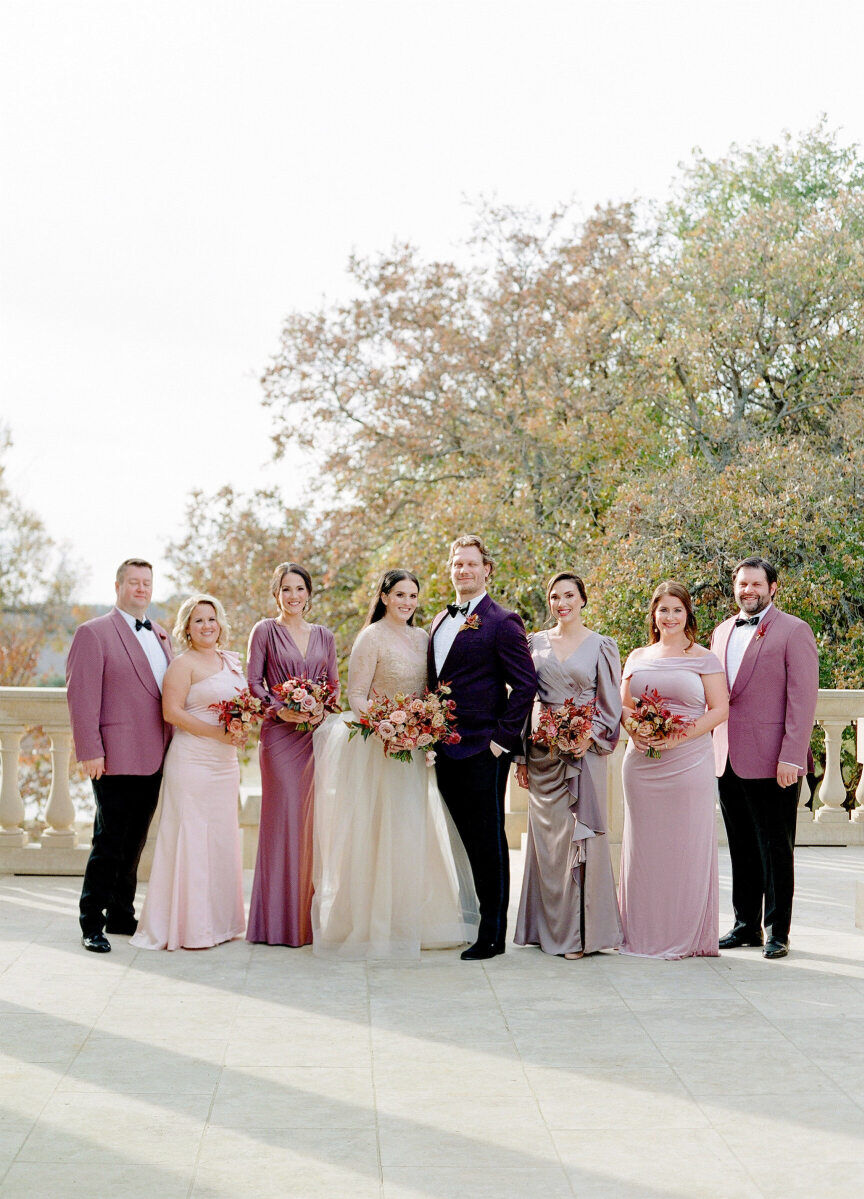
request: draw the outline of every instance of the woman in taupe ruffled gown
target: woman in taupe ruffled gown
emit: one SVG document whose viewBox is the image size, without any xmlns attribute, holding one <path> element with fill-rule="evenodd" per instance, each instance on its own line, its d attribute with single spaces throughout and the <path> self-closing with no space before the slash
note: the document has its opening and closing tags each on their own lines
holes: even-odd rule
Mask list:
<svg viewBox="0 0 864 1199">
<path fill-rule="evenodd" d="M 622 930 L 606 833 L 607 829 L 606 757 L 616 746 L 620 729 L 620 659 L 615 641 L 586 628 L 581 616 L 587 597 L 582 579 L 568 571 L 554 576 L 547 589 L 547 600 L 556 627 L 532 634 L 529 640 L 538 679 L 538 704 L 556 707 L 573 697 L 578 705 L 593 701 L 597 707 L 592 730 L 575 755 L 551 757 L 547 749 L 526 740 L 526 762 L 517 767 L 520 784 L 529 789 L 530 797 L 524 875 L 515 939 L 519 945 L 536 944 L 545 952 L 576 958 L 622 944 Z"/>
</svg>

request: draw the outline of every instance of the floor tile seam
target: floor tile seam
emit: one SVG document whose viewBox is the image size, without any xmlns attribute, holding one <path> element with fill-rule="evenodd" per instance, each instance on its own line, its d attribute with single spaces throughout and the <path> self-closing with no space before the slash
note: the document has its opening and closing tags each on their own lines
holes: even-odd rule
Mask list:
<svg viewBox="0 0 864 1199">
<path fill-rule="evenodd" d="M 48 1105 L 58 1092 L 63 1080 L 67 1077 L 87 1045 L 93 1032 L 95 1025 L 104 1013 L 122 979 L 129 967 L 127 965 L 118 977 L 116 982 L 95 1019 L 87 1024 L 81 1020 L 80 1025 L 88 1029 L 83 1041 L 62 1071 L 55 1070 L 55 1083 L 35 1117 L 27 1134 L 0 1180 L 0 1186 L 5 1179 L 9 1171 L 18 1160 L 20 1154 L 36 1127 L 40 1122 Z"/>
<path fill-rule="evenodd" d="M 748 1167 L 742 1160 L 729 1142 L 721 1129 L 712 1119 L 710 1115 L 704 1108 L 704 1101 L 699 1099 L 691 1088 L 681 1076 L 662 1048 L 648 1030 L 643 1026 L 645 1033 L 660 1055 L 666 1062 L 672 1072 L 689 1097 L 691 1102 L 707 1122 L 708 1126 L 712 1131 L 722 1142 L 744 1173 L 748 1180 L 762 1199 L 767 1199 L 766 1194 L 759 1185 Z"/>
<path fill-rule="evenodd" d="M 364 965 L 366 1032 L 374 1124 L 379 1195 L 383 1198 L 384 1194 L 383 1166 L 378 1098 L 378 1090 L 376 1078 L 376 1058 L 372 1033 L 372 991 L 368 960 Z"/>
<path fill-rule="evenodd" d="M 525 1060 L 516 1042 L 500 998 L 491 980 L 485 962 L 482 969 L 488 980 L 513 1049 L 517 1055 L 526 1086 L 534 1102 L 540 1120 L 546 1131 L 553 1148 L 556 1161 L 565 1180 L 566 1185 L 574 1199 L 578 1199 L 573 1180 L 565 1166 L 559 1150 L 557 1142 L 547 1121 L 535 1090 L 528 1076 Z"/>
</svg>

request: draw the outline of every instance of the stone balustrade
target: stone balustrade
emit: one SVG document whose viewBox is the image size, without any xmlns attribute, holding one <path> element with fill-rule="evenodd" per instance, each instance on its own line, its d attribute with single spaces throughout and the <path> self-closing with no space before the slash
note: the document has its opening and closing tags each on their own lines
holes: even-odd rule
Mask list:
<svg viewBox="0 0 864 1199">
<path fill-rule="evenodd" d="M 0 761 L 3 765 L 0 786 L 0 873 L 67 875 L 82 874 L 88 852 L 88 829 L 79 822 L 70 789 L 70 761 L 72 741 L 64 688 L 0 687 Z M 825 731 L 826 767 L 812 810 L 805 806 L 810 796 L 804 783 L 798 817 L 798 845 L 841 845 L 864 844 L 864 774 L 856 792 L 857 806 L 851 814 L 842 806 L 847 792 L 841 774 L 841 738 L 849 726 L 857 729 L 857 759 L 864 763 L 864 690 L 821 690 L 815 720 Z M 28 834 L 24 827 L 25 811 L 19 788 L 19 758 L 21 742 L 28 727 L 41 726 L 50 739 L 51 785 L 42 833 Z M 240 817 L 244 840 L 244 866 L 253 866 L 257 845 L 259 797 L 254 759 L 244 771 Z M 621 777 L 624 739 L 609 760 L 608 782 L 610 847 L 615 862 L 623 824 L 623 796 Z M 527 826 L 528 796 L 513 779 L 508 793 L 507 835 L 511 848 L 518 848 Z M 142 863 L 141 877 L 147 876 L 155 822 Z M 723 830 L 718 813 L 718 831 L 722 840 Z"/>
</svg>

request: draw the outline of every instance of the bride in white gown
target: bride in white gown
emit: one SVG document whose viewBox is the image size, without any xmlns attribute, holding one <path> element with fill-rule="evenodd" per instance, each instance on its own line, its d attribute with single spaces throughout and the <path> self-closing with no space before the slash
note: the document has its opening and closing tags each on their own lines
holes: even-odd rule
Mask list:
<svg viewBox="0 0 864 1199">
<path fill-rule="evenodd" d="M 386 757 L 377 737 L 349 739 L 345 722 L 366 711 L 371 694 L 422 693 L 426 684 L 428 634 L 412 624 L 420 590 L 416 577 L 407 570 L 387 571 L 350 657 L 347 693 L 352 711 L 328 718 L 314 734 L 315 777 L 312 928 L 314 954 L 352 959 L 417 958 L 421 948 L 443 948 L 474 940 L 479 919 L 471 872 L 465 851 L 437 790 L 434 770 L 427 766 L 421 750 L 410 764 Z"/>
</svg>

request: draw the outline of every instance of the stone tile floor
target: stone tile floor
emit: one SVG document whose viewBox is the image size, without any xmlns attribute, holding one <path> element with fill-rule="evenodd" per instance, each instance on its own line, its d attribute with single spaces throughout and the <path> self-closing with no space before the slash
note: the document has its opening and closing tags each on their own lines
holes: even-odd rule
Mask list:
<svg viewBox="0 0 864 1199">
<path fill-rule="evenodd" d="M 86 954 L 78 944 L 75 921 L 78 879 L 0 878 L 0 1199 L 316 1199 L 564 1199 L 711 1199 L 827 1199 L 864 1193 L 864 935 L 853 925 L 853 881 L 864 877 L 864 850 L 799 849 L 793 953 L 771 964 L 753 949 L 671 964 L 605 954 L 573 963 L 515 947 L 488 964 L 459 963 L 456 952 L 427 953 L 415 967 L 319 962 L 309 952 L 233 943 L 208 952 L 137 953 L 119 936 L 109 957 Z M 729 918 L 728 863 L 721 855 L 723 926 Z"/>
</svg>

